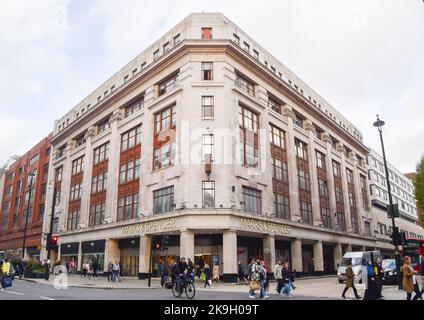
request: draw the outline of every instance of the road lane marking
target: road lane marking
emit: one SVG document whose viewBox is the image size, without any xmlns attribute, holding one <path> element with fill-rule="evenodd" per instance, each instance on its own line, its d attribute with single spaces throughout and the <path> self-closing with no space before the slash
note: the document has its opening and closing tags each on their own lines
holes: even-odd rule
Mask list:
<svg viewBox="0 0 424 320">
<path fill-rule="evenodd" d="M 1 292 L 7 293 L 19 295 L 25 295 L 23 293 L 15 292 L 6 290 Z"/>
<path fill-rule="evenodd" d="M 41 296 L 40 297 L 40 298 L 48 300 L 55 300 L 55 299 L 47 297 Z"/>
</svg>

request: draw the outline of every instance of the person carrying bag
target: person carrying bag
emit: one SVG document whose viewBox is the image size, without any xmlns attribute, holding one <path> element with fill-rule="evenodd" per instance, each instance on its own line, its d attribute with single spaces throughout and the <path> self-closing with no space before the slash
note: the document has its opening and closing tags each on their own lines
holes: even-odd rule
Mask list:
<svg viewBox="0 0 424 320">
<path fill-rule="evenodd" d="M 14 271 L 13 267 L 9 261 L 9 258 L 6 257 L 4 260 L 1 270 L 2 277 L 1 278 L 1 283 L 2 287 L 1 291 L 5 291 L 5 289 L 12 286 L 12 278 Z"/>
</svg>

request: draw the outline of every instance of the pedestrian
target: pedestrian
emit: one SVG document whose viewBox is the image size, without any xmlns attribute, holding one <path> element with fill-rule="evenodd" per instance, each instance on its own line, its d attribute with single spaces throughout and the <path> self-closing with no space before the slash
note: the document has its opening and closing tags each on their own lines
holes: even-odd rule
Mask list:
<svg viewBox="0 0 424 320">
<path fill-rule="evenodd" d="M 188 258 L 187 265 L 188 269 L 187 270 L 187 274 L 190 275 L 191 278 L 194 282 L 194 265 L 190 258 Z"/>
<path fill-rule="evenodd" d="M 278 295 L 279 293 L 280 295 L 282 288 L 283 285 L 282 280 L 282 269 L 281 261 L 278 261 L 274 268 L 274 276 L 277 283 L 276 290 Z"/>
<path fill-rule="evenodd" d="M 198 264 L 199 268 L 198 269 L 198 277 L 200 278 L 202 272 L 205 265 L 205 262 L 202 257 L 200 257 L 197 264 Z"/>
<path fill-rule="evenodd" d="M 211 287 L 212 282 L 211 277 L 211 271 L 209 265 L 206 263 L 205 262 L 202 273 L 205 275 L 201 275 L 201 276 L 205 282 L 205 283 L 204 287 L 209 286 L 210 289 Z"/>
<path fill-rule="evenodd" d="M 123 265 L 119 260 L 119 275 L 121 280 L 123 280 L 124 274 Z"/>
<path fill-rule="evenodd" d="M 265 260 L 264 262 L 263 260 L 259 262 L 260 268 L 259 267 L 260 286 L 261 286 L 260 293 L 260 298 L 267 299 L 269 298 L 268 291 L 268 269 L 267 271 Z"/>
<path fill-rule="evenodd" d="M 161 282 L 161 284 L 162 288 L 164 284 L 167 279 L 168 279 L 169 275 L 169 267 L 162 259 L 160 262 L 160 268 Z"/>
<path fill-rule="evenodd" d="M 220 270 L 218 262 L 217 264 L 216 262 L 213 268 L 213 281 L 216 281 L 218 283 L 220 279 L 219 280 L 220 276 Z"/>
<path fill-rule="evenodd" d="M 421 293 L 419 290 L 416 279 L 416 275 L 417 273 L 413 268 L 411 265 L 411 260 L 410 256 L 406 256 L 405 259 L 404 264 L 402 268 L 403 279 L 403 283 L 402 281 L 404 291 L 407 293 L 407 300 L 411 300 L 412 297 L 412 292 L 415 292 L 415 296 L 412 300 L 417 300 L 418 298 L 422 298 Z"/>
<path fill-rule="evenodd" d="M 422 288 L 421 295 L 423 295 L 424 293 L 424 256 L 421 256 L 421 263 L 420 268 L 421 280 Z"/>
<path fill-rule="evenodd" d="M 281 295 L 285 294 L 288 297 L 290 297 L 291 287 L 291 282 L 292 274 L 289 268 L 289 265 L 286 261 L 286 263 L 284 263 L 282 271 L 282 280 L 283 288 L 281 292 L 280 293 Z"/>
<path fill-rule="evenodd" d="M 382 297 L 382 293 L 384 274 L 384 269 L 382 266 L 382 259 L 380 258 L 378 258 L 375 265 L 374 269 L 377 276 L 377 299 L 384 299 L 383 295 Z"/>
<path fill-rule="evenodd" d="M 1 268 L 1 283 L 2 287 L 1 291 L 5 291 L 6 288 L 12 286 L 12 281 L 13 267 L 9 261 L 9 257 L 5 257 Z"/>
<path fill-rule="evenodd" d="M 115 282 L 120 279 L 119 276 L 120 271 L 119 267 L 119 263 L 117 260 L 113 265 L 113 280 L 111 281 Z"/>
<path fill-rule="evenodd" d="M 24 271 L 25 267 L 24 262 L 22 258 L 21 257 L 17 265 L 18 274 L 19 278 L 22 278 L 24 274 Z"/>
<path fill-rule="evenodd" d="M 76 267 L 76 263 L 74 258 L 72 257 L 69 263 L 69 275 L 73 275 L 75 271 Z"/>
<path fill-rule="evenodd" d="M 350 262 L 346 270 L 346 285 L 342 294 L 342 299 L 346 299 L 345 295 L 347 291 L 351 288 L 353 289 L 356 299 L 361 299 L 362 297 L 358 295 L 357 290 L 354 285 L 354 273 L 352 267 L 353 269 L 353 264 Z"/>
<path fill-rule="evenodd" d="M 86 277 L 87 275 L 88 269 L 89 271 L 89 266 L 88 262 L 84 262 L 86 263 L 83 263 L 82 267 L 82 271 L 81 278 L 82 276 Z"/>
<path fill-rule="evenodd" d="M 92 277 L 92 279 L 98 279 L 97 275 L 98 265 L 99 267 L 98 263 L 97 256 L 94 256 L 92 259 L 91 263 L 91 267 L 93 272 Z"/>
<path fill-rule="evenodd" d="M 371 261 L 370 259 L 367 263 L 365 270 L 367 277 L 367 287 L 365 291 L 363 299 L 366 300 L 377 300 L 378 298 L 378 281 L 376 273 Z"/>
<path fill-rule="evenodd" d="M 259 266 L 256 261 L 256 259 L 252 259 L 252 260 L 248 267 L 249 285 L 249 298 L 255 299 L 255 291 L 261 289 L 260 282 L 260 277 Z"/>
<path fill-rule="evenodd" d="M 246 274 L 245 269 L 240 260 L 238 263 L 238 283 L 242 282 L 243 280 L 247 284 L 248 282 L 246 278 Z"/>
</svg>

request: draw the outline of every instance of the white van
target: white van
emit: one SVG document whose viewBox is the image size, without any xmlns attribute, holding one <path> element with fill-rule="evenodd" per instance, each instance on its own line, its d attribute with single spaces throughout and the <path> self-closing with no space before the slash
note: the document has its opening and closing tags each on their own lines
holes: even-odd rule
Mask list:
<svg viewBox="0 0 424 320">
<path fill-rule="evenodd" d="M 371 260 L 374 264 L 378 258 L 382 258 L 381 252 L 377 251 L 365 251 L 363 252 L 348 252 L 344 255 L 342 260 L 338 268 L 337 275 L 339 283 L 343 283 L 346 279 L 346 269 L 351 262 L 353 266 L 353 271 L 355 275 L 355 281 L 362 277 L 362 271 L 364 266 L 366 266 L 367 261 Z"/>
</svg>

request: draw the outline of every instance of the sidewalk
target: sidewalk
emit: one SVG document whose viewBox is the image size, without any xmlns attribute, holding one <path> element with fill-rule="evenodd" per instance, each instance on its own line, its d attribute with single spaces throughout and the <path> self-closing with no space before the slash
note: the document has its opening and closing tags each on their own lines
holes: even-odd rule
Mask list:
<svg viewBox="0 0 424 320">
<path fill-rule="evenodd" d="M 336 278 L 334 277 L 324 277 L 306 278 L 298 279 L 295 283 L 296 289 L 292 291 L 293 297 L 299 296 L 328 298 L 339 300 L 342 292 L 344 288 L 344 284 L 339 284 Z M 96 280 L 82 277 L 77 275 L 67 277 L 68 287 L 103 289 L 148 289 L 148 280 L 140 280 L 136 278 L 126 278 L 122 281 L 118 282 L 108 282 L 106 277 L 100 277 Z M 248 286 L 244 284 L 214 283 L 211 288 L 204 288 L 204 282 L 196 278 L 196 290 L 201 291 L 235 292 L 248 294 Z M 399 289 L 395 286 L 385 286 L 383 289 L 383 296 L 388 300 L 405 300 L 406 296 L 405 292 Z M 64 278 L 60 276 L 50 276 L 49 282 L 43 279 L 18 279 L 16 280 L 34 282 L 43 285 L 48 285 L 53 286 L 62 280 L 63 285 Z M 162 289 L 159 278 L 151 278 L 151 289 Z M 269 290 L 270 294 L 275 294 L 275 282 L 271 282 Z M 359 287 L 358 292 L 362 297 L 364 293 L 364 289 Z M 351 290 L 347 293 L 347 297 L 353 298 L 353 293 Z"/>
</svg>

